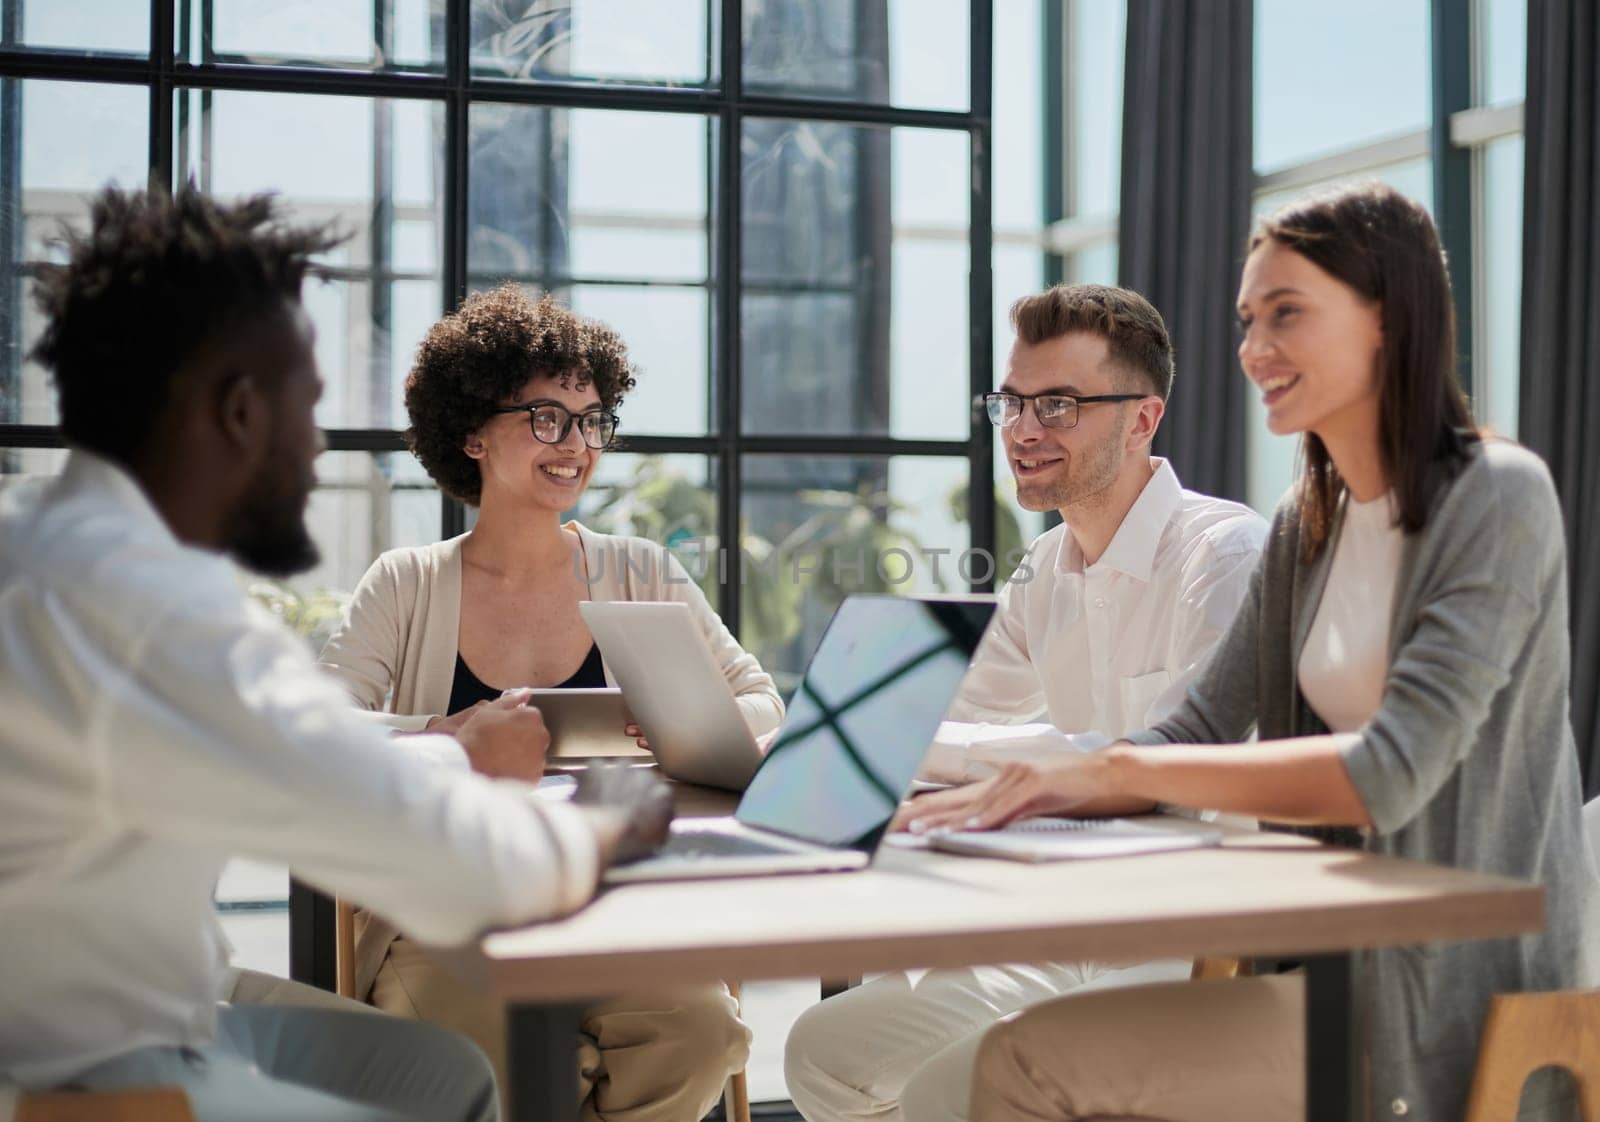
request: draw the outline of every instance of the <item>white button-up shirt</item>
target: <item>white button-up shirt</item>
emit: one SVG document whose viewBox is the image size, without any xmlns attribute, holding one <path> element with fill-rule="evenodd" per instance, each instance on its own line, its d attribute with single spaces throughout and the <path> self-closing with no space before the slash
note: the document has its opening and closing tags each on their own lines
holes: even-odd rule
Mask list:
<svg viewBox="0 0 1600 1122">
<path fill-rule="evenodd" d="M 106 461 L 78 452 L 60 477 L 0 491 L 0 1082 L 44 1087 L 119 1053 L 144 1046 L 197 1044 L 209 1039 L 230 972 L 211 897 L 222 864 L 235 853 L 288 866 L 307 882 L 375 909 L 423 941 L 461 942 L 486 927 L 548 916 L 579 906 L 593 890 L 598 862 L 592 834 L 572 808 L 529 801 L 526 786 L 493 783 L 465 770 L 465 755 L 448 737 L 399 739 L 358 716 L 296 638 L 241 593 L 232 566 L 218 555 L 182 545 L 130 477 Z"/>
<path fill-rule="evenodd" d="M 1248 506 L 1184 490 L 1167 460 L 1156 458 L 1156 470 L 1099 559 L 1089 566 L 1066 524 L 1038 536 L 1001 594 L 996 616 L 922 771 L 929 778 L 960 782 L 990 774 L 1001 760 L 1030 758 L 1063 747 L 1092 748 L 1155 723 L 1173 709 L 1241 605 L 1266 536 L 1267 523 Z M 1012 725 L 1041 721 L 1070 736 L 1020 736 L 972 725 Z"/>
</svg>

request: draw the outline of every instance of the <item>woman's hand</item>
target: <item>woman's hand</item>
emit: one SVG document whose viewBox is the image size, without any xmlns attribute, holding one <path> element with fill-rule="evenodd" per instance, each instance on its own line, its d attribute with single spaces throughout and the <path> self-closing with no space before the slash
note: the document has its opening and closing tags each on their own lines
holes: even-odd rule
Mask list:
<svg viewBox="0 0 1600 1122">
<path fill-rule="evenodd" d="M 624 735 L 635 738 L 638 747 L 648 750 L 650 746 L 637 723 L 631 721 L 625 725 L 623 730 Z"/>
<path fill-rule="evenodd" d="M 530 690 L 507 690 L 500 698 L 465 711 L 469 716 L 455 735 L 465 752 L 472 770 L 493 778 L 508 778 L 536 784 L 542 775 L 551 739 L 540 711 L 526 704 Z"/>
<path fill-rule="evenodd" d="M 889 829 L 921 834 L 934 830 L 994 830 L 1018 819 L 1042 815 L 1070 813 L 1116 793 L 1110 786 L 1103 752 L 1067 757 L 1046 768 L 1033 763 L 1005 763 L 996 775 L 978 782 L 917 797 L 899 809 Z"/>
<path fill-rule="evenodd" d="M 474 715 L 490 703 L 486 701 L 479 701 L 473 705 L 446 716 L 438 715 L 431 717 L 422 731 L 452 736 L 456 736 L 464 725 Z"/>
</svg>

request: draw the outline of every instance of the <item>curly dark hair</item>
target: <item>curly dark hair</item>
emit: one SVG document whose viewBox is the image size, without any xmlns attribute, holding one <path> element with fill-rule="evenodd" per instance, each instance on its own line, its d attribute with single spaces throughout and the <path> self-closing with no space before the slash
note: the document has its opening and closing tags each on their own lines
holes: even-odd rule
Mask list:
<svg viewBox="0 0 1600 1122">
<path fill-rule="evenodd" d="M 410 421 L 407 444 L 443 492 L 474 506 L 482 496 L 480 466 L 463 451 L 467 437 L 490 419 L 495 408 L 517 394 L 531 377 L 576 374 L 580 388 L 592 382 L 605 409 L 615 412 L 623 396 L 636 384 L 636 370 L 619 335 L 605 324 L 580 317 L 545 294 L 536 300 L 515 283 L 505 283 L 490 291 L 469 296 L 458 309 L 435 324 L 423 340 L 405 386 L 405 403 Z"/>
<path fill-rule="evenodd" d="M 190 184 L 176 192 L 104 190 L 92 200 L 88 233 L 61 230 L 67 263 L 43 266 L 33 296 L 47 323 L 30 356 L 54 374 L 63 436 L 71 443 L 131 467 L 143 451 L 162 414 L 176 396 L 192 359 L 211 343 L 260 318 L 278 313 L 285 301 L 297 302 L 310 256 L 336 245 L 342 239 L 327 226 L 295 228 L 286 225 L 271 195 L 258 195 L 232 205 L 215 201 Z"/>
</svg>

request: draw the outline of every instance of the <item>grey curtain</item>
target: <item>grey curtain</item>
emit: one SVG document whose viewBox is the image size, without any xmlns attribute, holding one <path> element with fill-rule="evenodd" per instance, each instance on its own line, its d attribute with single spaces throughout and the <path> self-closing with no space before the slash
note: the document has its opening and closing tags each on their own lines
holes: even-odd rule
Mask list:
<svg viewBox="0 0 1600 1122">
<path fill-rule="evenodd" d="M 1192 489 L 1243 501 L 1246 489 L 1246 383 L 1237 366 L 1234 303 L 1250 214 L 1252 175 L 1252 0 L 1128 0 L 1119 235 L 1119 283 L 1148 297 L 1164 315 L 1177 352 L 1177 374 L 1167 413 L 1155 442 L 1155 453 L 1169 457 L 1184 484 Z"/>
<path fill-rule="evenodd" d="M 1547 460 L 1561 498 L 1568 540 L 1572 650 L 1572 718 L 1589 799 L 1600 794 L 1600 562 L 1600 164 L 1600 86 L 1596 77 L 1600 52 L 1600 18 L 1593 0 L 1530 0 L 1529 17 L 1525 143 L 1520 419 L 1520 439 Z"/>
</svg>

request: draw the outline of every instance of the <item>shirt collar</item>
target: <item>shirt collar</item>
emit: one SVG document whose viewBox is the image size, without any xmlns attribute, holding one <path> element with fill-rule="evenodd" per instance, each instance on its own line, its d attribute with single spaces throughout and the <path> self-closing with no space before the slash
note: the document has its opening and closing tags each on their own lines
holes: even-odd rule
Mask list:
<svg viewBox="0 0 1600 1122">
<path fill-rule="evenodd" d="M 86 494 L 104 502 L 130 518 L 146 532 L 159 536 L 163 543 L 180 544 L 174 533 L 144 491 L 126 469 L 106 458 L 80 448 L 70 451 L 65 465 L 53 489 L 60 498 Z"/>
<path fill-rule="evenodd" d="M 1094 566 L 1114 569 L 1142 582 L 1148 582 L 1153 570 L 1156 553 L 1167 524 L 1182 503 L 1183 491 L 1175 472 L 1165 458 L 1152 458 L 1158 467 L 1125 516 L 1108 546 Z"/>
</svg>

